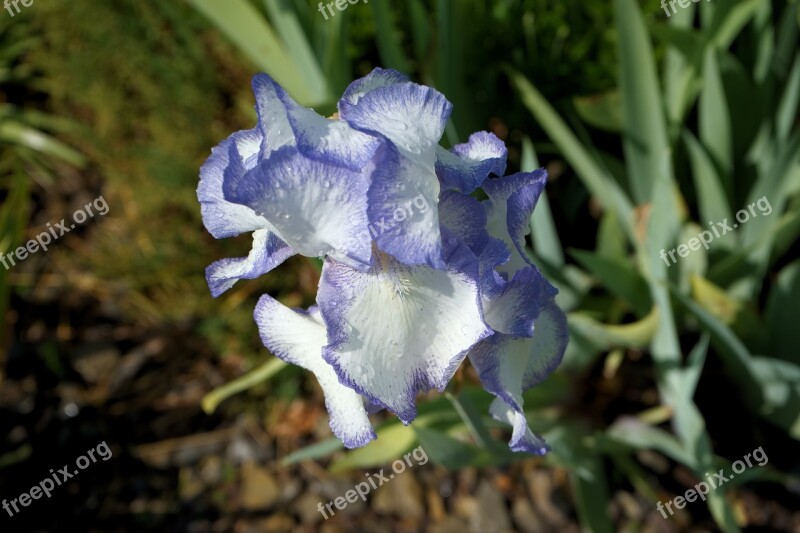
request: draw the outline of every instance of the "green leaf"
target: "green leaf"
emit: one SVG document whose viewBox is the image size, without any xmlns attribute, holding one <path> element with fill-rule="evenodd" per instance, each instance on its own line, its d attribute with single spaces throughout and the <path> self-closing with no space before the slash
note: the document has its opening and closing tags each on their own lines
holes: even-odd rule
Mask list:
<svg viewBox="0 0 800 533">
<path fill-rule="evenodd" d="M 551 213 L 547 192 L 542 191 L 530 221 L 533 248 L 536 255 L 555 267 L 561 267 L 564 263 L 564 255 Z M 539 167 L 538 159 L 529 137 L 525 136 L 522 142 L 522 156 L 520 170 L 524 172 L 531 172 Z"/>
<path fill-rule="evenodd" d="M 720 169 L 719 180 L 724 187 L 725 195 L 720 198 L 726 201 L 730 198 L 733 190 L 732 176 L 733 160 L 730 112 L 727 104 L 725 92 L 715 50 L 708 49 L 704 60 L 703 88 L 700 94 L 698 121 L 701 141 L 708 151 L 716 165 Z M 708 220 L 722 220 L 712 218 Z"/>
<path fill-rule="evenodd" d="M 49 135 L 19 122 L 7 119 L 0 121 L 0 140 L 26 147 L 39 153 L 59 159 L 79 168 L 83 167 L 86 161 L 83 155 Z"/>
<path fill-rule="evenodd" d="M 302 461 L 311 460 L 317 460 L 328 456 L 344 448 L 342 443 L 338 438 L 333 437 L 298 450 L 290 454 L 280 461 L 281 466 L 288 466 Z"/>
<path fill-rule="evenodd" d="M 408 72 L 409 68 L 407 60 L 401 46 L 398 32 L 392 19 L 390 4 L 387 0 L 371 0 L 370 5 L 375 19 L 377 42 L 378 48 L 383 65 L 389 68 L 393 68 L 402 72 Z"/>
<path fill-rule="evenodd" d="M 651 342 L 658 327 L 659 315 L 658 310 L 654 307 L 648 315 L 640 321 L 623 325 L 607 325 L 599 322 L 582 312 L 568 313 L 569 329 L 587 338 L 600 349 L 605 350 L 620 346 L 641 349 Z"/>
<path fill-rule="evenodd" d="M 587 150 L 536 88 L 520 73 L 512 69 L 508 69 L 511 82 L 520 94 L 524 104 L 531 112 L 568 161 L 575 169 L 578 175 L 591 194 L 597 197 L 606 209 L 614 210 L 618 216 L 621 225 L 632 243 L 635 239 L 632 223 L 632 207 L 628 198 L 610 175 L 592 158 Z"/>
<path fill-rule="evenodd" d="M 327 83 L 316 57 L 313 52 L 312 47 L 305 33 L 289 0 L 263 0 L 268 14 L 281 38 L 286 49 L 291 56 L 293 63 L 298 70 L 304 74 L 307 83 L 313 84 L 317 87 L 327 88 Z"/>
<path fill-rule="evenodd" d="M 356 468 L 369 468 L 379 465 L 389 463 L 399 458 L 414 446 L 417 440 L 415 429 L 398 422 L 392 422 L 378 428 L 376 431 L 378 438 L 365 446 L 351 451 L 330 466 L 330 472 L 335 473 Z M 419 417 L 414 424 L 420 424 Z"/>
<path fill-rule="evenodd" d="M 223 3 L 216 0 L 188 0 L 196 9 L 202 13 L 216 26 L 260 69 L 268 73 L 296 100 L 302 105 L 313 106 L 324 104 L 331 99 L 326 82 L 321 77 L 319 72 L 302 70 L 291 53 L 278 38 L 271 26 L 258 10 L 246 0 L 227 0 Z"/>
<path fill-rule="evenodd" d="M 481 454 L 480 449 L 452 437 L 441 431 L 435 429 L 422 427 L 414 427 L 414 431 L 422 447 L 433 462 L 452 470 L 459 470 L 466 466 L 475 464 Z"/>
<path fill-rule="evenodd" d="M 762 394 L 760 385 L 752 375 L 752 356 L 746 347 L 728 327 L 699 305 L 672 287 L 672 294 L 700 323 L 704 329 L 710 333 L 718 352 L 722 357 L 724 366 L 728 369 L 729 373 L 742 389 L 746 399 L 757 405 L 762 404 Z"/>
<path fill-rule="evenodd" d="M 630 263 L 622 257 L 608 258 L 580 250 L 569 250 L 572 256 L 602 282 L 609 291 L 628 302 L 633 308 L 636 314 L 641 317 L 647 314 L 652 307 L 652 303 L 648 296 L 648 288 L 645 281 Z"/>
<path fill-rule="evenodd" d="M 213 413 L 221 402 L 234 395 L 261 383 L 273 377 L 288 366 L 285 362 L 277 358 L 273 358 L 259 367 L 243 376 L 215 389 L 204 396 L 201 403 L 203 410 L 208 414 Z"/>
<path fill-rule="evenodd" d="M 800 260 L 795 260 L 780 271 L 768 297 L 765 313 L 765 322 L 770 331 L 769 340 L 769 353 L 788 361 L 797 358 L 797 350 L 800 345 L 800 330 L 797 326 L 798 322 L 798 302 L 800 302 Z"/>
<path fill-rule="evenodd" d="M 600 94 L 574 98 L 573 101 L 575 108 L 582 120 L 595 127 L 603 130 L 618 133 L 623 132 L 623 121 L 622 100 L 619 91 L 615 90 Z"/>
<path fill-rule="evenodd" d="M 763 357 L 756 357 L 753 363 L 754 373 L 763 387 L 765 404 L 761 408 L 762 415 L 773 421 L 777 425 L 783 428 L 796 440 L 800 440 L 800 366 L 787 361 Z"/>
<path fill-rule="evenodd" d="M 633 0 L 614 0 L 614 9 L 617 32 L 619 37 L 618 46 L 620 91 L 623 104 L 624 132 L 623 145 L 628 178 L 634 198 L 638 204 L 652 200 L 655 183 L 662 180 L 670 180 L 672 175 L 669 144 L 664 114 L 664 106 L 659 87 L 651 42 L 638 3 Z"/>
<path fill-rule="evenodd" d="M 692 172 L 692 176 L 697 194 L 700 216 L 703 223 L 721 221 L 732 216 L 727 193 L 718 172 L 709 155 L 688 129 L 683 128 L 683 141 L 687 146 Z M 714 245 L 723 248 L 731 248 L 734 243 L 729 240 L 721 240 Z"/>
</svg>

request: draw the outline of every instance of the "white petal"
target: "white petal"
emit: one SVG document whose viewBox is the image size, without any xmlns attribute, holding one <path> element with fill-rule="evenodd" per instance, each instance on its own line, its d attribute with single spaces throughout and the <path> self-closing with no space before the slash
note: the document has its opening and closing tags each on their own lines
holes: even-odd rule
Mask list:
<svg viewBox="0 0 800 533">
<path fill-rule="evenodd" d="M 479 340 L 491 334 L 481 317 L 476 283 L 477 267 L 474 257 L 471 264 L 457 260 L 464 250 L 456 250 L 448 259 L 449 271 L 443 271 L 424 266 L 407 267 L 384 255 L 380 255 L 380 264 L 366 272 L 359 272 L 329 260 L 324 267 L 317 299 L 329 331 L 329 344 L 323 352 L 323 357 L 333 365 L 342 382 L 351 386 L 373 402 L 395 412 L 406 425 L 416 416 L 415 398 L 417 393 L 434 388 L 443 390 L 470 348 Z"/>
<path fill-rule="evenodd" d="M 255 312 L 255 319 L 258 324 L 263 343 L 279 358 L 308 370 L 315 374 L 324 393 L 326 406 L 330 415 L 330 426 L 334 434 L 349 448 L 362 446 L 375 439 L 376 435 L 369 420 L 361 396 L 352 389 L 341 384 L 332 368 L 322 357 L 322 348 L 327 342 L 326 329 L 317 309 L 306 312 L 289 309 L 266 294 L 258 302 Z"/>
<path fill-rule="evenodd" d="M 294 148 L 284 148 L 274 153 L 265 161 L 239 179 L 227 180 L 225 184 L 226 198 L 246 205 L 264 216 L 270 223 L 275 233 L 298 253 L 307 256 L 316 257 L 328 254 L 356 268 L 367 269 L 370 263 L 372 239 L 368 231 L 367 210 L 367 196 L 369 168 L 356 172 L 303 157 Z"/>
</svg>

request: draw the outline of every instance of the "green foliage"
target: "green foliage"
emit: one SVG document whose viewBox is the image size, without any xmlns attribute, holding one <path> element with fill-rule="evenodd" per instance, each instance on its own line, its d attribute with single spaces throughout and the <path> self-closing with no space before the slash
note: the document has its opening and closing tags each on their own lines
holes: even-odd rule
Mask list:
<svg viewBox="0 0 800 533">
<path fill-rule="evenodd" d="M 4 247 L 20 240 L 29 212 L 30 185 L 6 155 L 11 149 L 26 160 L 81 162 L 54 134 L 60 134 L 89 156 L 92 170 L 103 174 L 112 220 L 97 228 L 92 251 L 81 252 L 77 266 L 93 273 L 106 293 L 128 296 L 116 304 L 125 316 L 143 322 L 199 320 L 195 328 L 221 352 L 264 356 L 250 314 L 257 295 L 266 290 L 297 306 L 310 303 L 319 271 L 309 261 L 294 259 L 269 278 L 240 284 L 220 301 L 209 298 L 202 271 L 214 259 L 245 254 L 248 238 L 216 243 L 202 229 L 195 194 L 198 169 L 212 147 L 234 130 L 252 127 L 254 117 L 248 79 L 257 69 L 269 72 L 300 100 L 323 113 L 333 112 L 336 98 L 350 81 L 378 65 L 401 68 L 418 81 L 438 87 L 456 106 L 445 140 L 452 144 L 476 129 L 491 129 L 510 144 L 510 165 L 529 170 L 546 162 L 555 178 L 532 218 L 532 256 L 559 288 L 559 304 L 570 312 L 571 343 L 562 368 L 547 381 L 524 395 L 528 418 L 555 450 L 542 461 L 568 470 L 576 510 L 586 529 L 611 530 L 607 510 L 616 483 L 630 484 L 648 502 L 659 498 L 635 452 L 650 449 L 699 475 L 726 465 L 698 404 L 698 384 L 710 365 L 722 367 L 727 384 L 739 391 L 747 410 L 794 439 L 800 439 L 800 371 L 795 350 L 798 285 L 797 237 L 800 233 L 800 134 L 797 121 L 800 92 L 797 2 L 716 0 L 692 5 L 667 19 L 658 3 L 633 1 L 453 0 L 369 1 L 324 20 L 314 2 L 301 0 L 238 0 L 221 7 L 212 0 L 155 3 L 94 1 L 38 3 L 33 27 L 44 43 L 33 48 L 20 32 L 4 40 L 4 59 L 32 49 L 24 65 L 17 59 L 0 68 L 3 84 L 18 84 L 43 71 L 29 84 L 52 95 L 51 106 L 59 115 L 76 115 L 87 126 L 77 131 L 50 117 L 8 106 L 0 108 L 3 190 L 9 200 L 0 207 L 0 233 Z M 501 441 L 508 430 L 486 416 L 490 395 L 459 381 L 446 396 L 424 403 L 411 427 L 392 419 L 376 428 L 380 438 L 364 448 L 338 455 L 331 469 L 366 468 L 392 461 L 421 443 L 433 462 L 447 467 L 501 465 L 528 457 L 510 452 Z M 602 420 L 585 394 L 586 382 L 603 381 L 638 360 L 638 370 L 655 380 L 657 403 L 637 402 L 616 420 Z M 659 254 L 766 196 L 773 210 L 668 267 Z M 282 364 L 272 360 L 208 398 L 207 408 L 257 382 L 273 387 Z M 737 530 L 724 488 L 709 496 L 708 506 L 719 528 Z M 341 445 L 332 439 L 289 455 L 286 464 L 340 453 Z M 0 309 L 9 295 L 0 291 Z"/>
<path fill-rule="evenodd" d="M 693 398 L 706 361 L 718 358 L 750 409 L 799 439 L 798 365 L 784 339 L 794 315 L 789 309 L 797 294 L 797 262 L 787 263 L 787 253 L 800 232 L 798 208 L 800 187 L 800 132 L 797 128 L 800 55 L 797 51 L 797 2 L 773 10 L 771 2 L 717 0 L 714 5 L 691 5 L 667 20 L 654 3 L 645 14 L 634 0 L 614 0 L 611 13 L 594 2 L 543 7 L 538 1 L 462 2 L 411 2 L 396 6 L 377 0 L 371 6 L 382 64 L 405 70 L 443 91 L 456 106 L 448 140 L 489 123 L 491 116 L 514 117 L 512 127 L 524 127 L 519 105 L 528 109 L 603 212 L 594 250 L 566 249 L 556 239 L 550 202 L 532 218 L 533 251 L 545 271 L 559 283 L 561 304 L 571 310 L 572 343 L 563 368 L 574 373 L 587 372 L 604 352 L 607 369 L 619 368 L 628 349 L 649 351 L 662 406 L 631 421 L 619 421 L 607 431 L 590 431 L 569 416 L 541 429 L 557 450 L 552 461 L 570 468 L 576 504 L 584 525 L 597 530 L 612 530 L 605 513 L 609 493 L 603 465 L 606 458 L 618 463 L 630 482 L 653 501 L 656 495 L 644 483 L 640 466 L 627 457 L 631 450 L 655 449 L 701 476 L 718 464 L 704 419 Z M 482 418 L 459 402 L 432 401 L 410 430 L 393 421 L 378 429 L 380 440 L 337 461 L 333 469 L 374 466 L 395 458 L 418 442 L 430 450 L 432 461 L 448 466 L 493 464 L 515 456 L 494 449 Z M 736 233 L 673 265 L 666 265 L 659 254 L 707 228 L 707 222 L 721 221 L 766 196 L 774 213 L 753 218 Z M 709 495 L 708 506 L 718 526 L 730 532 L 739 529 L 722 488 Z M 495 96 L 505 78 L 516 88 L 519 103 Z M 537 159 L 531 144 L 523 138 L 523 166 L 531 167 Z M 562 114 L 548 102 L 564 98 L 563 86 L 575 99 L 573 108 L 559 104 Z M 529 412 L 533 419 L 549 419 L 536 403 Z M 343 15 L 321 33 L 345 26 Z M 304 27 L 318 29 L 309 17 Z M 545 394 L 544 405 L 558 400 Z M 766 310 L 752 303 L 767 300 Z M 669 431 L 659 425 L 669 420 Z"/>
</svg>

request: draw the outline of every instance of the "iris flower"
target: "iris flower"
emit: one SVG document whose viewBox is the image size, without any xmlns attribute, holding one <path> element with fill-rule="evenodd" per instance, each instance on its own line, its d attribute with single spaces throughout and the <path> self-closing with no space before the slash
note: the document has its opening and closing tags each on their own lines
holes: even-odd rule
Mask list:
<svg viewBox="0 0 800 533">
<path fill-rule="evenodd" d="M 264 275 L 294 254 L 324 258 L 316 305 L 307 310 L 290 309 L 268 295 L 261 296 L 254 313 L 263 343 L 279 358 L 313 372 L 323 391 L 333 433 L 349 448 L 362 446 L 377 437 L 367 414 L 385 407 L 407 425 L 416 417 L 416 394 L 435 388 L 443 391 L 465 358 L 469 358 L 486 390 L 496 397 L 489 414 L 512 427 L 511 450 L 542 454 L 548 450 L 543 440 L 529 429 L 523 409 L 522 393 L 545 379 L 561 361 L 567 342 L 566 318 L 553 301 L 557 292 L 526 255 L 525 243 L 530 217 L 547 180 L 544 170 L 505 176 L 507 151 L 502 141 L 489 132 L 474 133 L 467 142 L 446 151 L 439 143 L 453 106 L 436 89 L 413 83 L 398 71 L 378 69 L 347 87 L 334 116 L 327 119 L 299 105 L 266 74 L 257 75 L 253 82 L 258 120 L 256 128 L 235 133 L 216 147 L 201 169 L 198 191 L 205 226 L 216 239 L 252 232 L 253 245 L 248 257 L 216 261 L 205 272 L 212 294 L 217 297 L 239 281 Z"/>
</svg>

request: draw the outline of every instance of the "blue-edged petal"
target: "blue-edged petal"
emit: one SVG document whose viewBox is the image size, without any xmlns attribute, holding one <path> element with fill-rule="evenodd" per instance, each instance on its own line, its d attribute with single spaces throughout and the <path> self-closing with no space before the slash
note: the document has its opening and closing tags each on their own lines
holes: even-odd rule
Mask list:
<svg viewBox="0 0 800 533">
<path fill-rule="evenodd" d="M 491 235 L 502 240 L 512 252 L 511 260 L 497 269 L 504 273 L 513 273 L 531 263 L 525 252 L 525 237 L 530 231 L 529 221 L 539 197 L 547 182 L 547 175 L 543 168 L 532 172 L 523 172 L 501 178 L 486 180 L 482 186 L 489 198 L 487 203 L 488 230 Z"/>
<path fill-rule="evenodd" d="M 379 67 L 374 69 L 368 75 L 353 82 L 348 86 L 338 104 L 340 112 L 346 107 L 357 104 L 361 97 L 370 92 L 376 89 L 410 81 L 407 76 L 394 69 L 384 69 Z"/>
<path fill-rule="evenodd" d="M 506 170 L 507 150 L 504 143 L 491 132 L 477 132 L 471 135 L 467 143 L 456 145 L 450 152 L 441 147 L 437 148 L 436 171 L 444 190 L 454 190 L 468 194 L 474 191 L 492 174 L 502 176 Z"/>
<path fill-rule="evenodd" d="M 261 158 L 265 159 L 272 153 L 285 146 L 295 146 L 304 156 L 329 164 L 343 166 L 352 170 L 360 170 L 371 158 L 382 140 L 378 138 L 353 129 L 344 120 L 329 120 L 310 109 L 301 106 L 288 95 L 272 78 L 265 74 L 257 74 L 253 80 L 253 89 L 256 96 L 259 125 L 265 140 L 261 150 Z"/>
<path fill-rule="evenodd" d="M 534 321 L 546 305 L 553 300 L 558 290 L 550 284 L 536 267 L 528 266 L 516 272 L 510 281 L 503 280 L 499 283 L 483 284 L 482 298 L 485 321 L 494 331 L 520 337 L 532 337 L 534 333 Z"/>
<path fill-rule="evenodd" d="M 340 101 L 340 116 L 358 130 L 387 139 L 390 143 L 382 153 L 369 192 L 369 218 L 372 225 L 384 224 L 393 220 L 395 231 L 379 233 L 376 238 L 379 248 L 406 264 L 426 264 L 435 268 L 443 268 L 441 240 L 436 209 L 430 209 L 424 213 L 415 212 L 413 218 L 403 218 L 402 213 L 419 197 L 419 203 L 432 207 L 437 204 L 440 187 L 435 171 L 436 150 L 453 106 L 442 94 L 431 88 L 408 82 L 395 82 L 395 77 L 377 76 L 381 83 L 367 85 L 371 90 L 358 92 L 358 96 Z"/>
<path fill-rule="evenodd" d="M 523 406 L 523 392 L 544 380 L 561 363 L 568 340 L 566 316 L 551 299 L 541 310 L 534 323 L 534 333 L 532 338 L 519 338 L 500 333 L 495 334 L 477 344 L 469 353 L 470 361 L 476 370 L 485 389 L 494 395 L 520 416 L 515 415 L 510 423 L 514 426 L 514 436 L 511 443 L 512 449 L 530 445 L 525 451 L 540 454 L 536 439 L 530 440 L 527 432 L 520 429 L 525 420 Z"/>
<path fill-rule="evenodd" d="M 558 366 L 562 361 L 568 342 L 569 335 L 567 318 L 565 314 L 557 305 L 554 300 L 546 304 L 535 321 L 534 336 L 531 340 L 531 352 L 533 356 L 529 360 L 523 379 L 523 390 L 527 390 L 543 382 Z"/>
<path fill-rule="evenodd" d="M 200 202 L 203 223 L 210 233 L 217 239 L 229 237 L 267 227 L 267 222 L 248 207 L 227 201 L 223 193 L 223 184 L 226 175 L 233 173 L 242 173 L 255 166 L 262 141 L 262 136 L 258 129 L 237 132 L 212 149 L 212 153 L 200 170 L 200 180 L 197 191 L 197 195 Z"/>
<path fill-rule="evenodd" d="M 259 160 L 266 159 L 272 153 L 286 146 L 296 146 L 295 135 L 290 123 L 286 106 L 286 101 L 292 101 L 283 88 L 268 75 L 263 73 L 255 75 L 252 81 L 252 88 L 255 96 L 258 119 L 258 127 L 262 136 L 259 153 Z"/>
<path fill-rule="evenodd" d="M 264 216 L 278 236 L 299 254 L 312 257 L 328 255 L 355 268 L 367 269 L 370 263 L 372 252 L 367 216 L 367 192 L 370 167 L 358 172 L 306 158 L 293 148 L 287 147 L 274 153 L 254 169 L 239 177 L 225 180 L 225 194 L 227 199 L 245 205 Z"/>
<path fill-rule="evenodd" d="M 447 270 L 438 270 L 425 266 L 406 266 L 384 254 L 380 255 L 376 265 L 367 272 L 359 272 L 335 261 L 327 260 L 323 268 L 318 295 L 318 302 L 329 333 L 329 343 L 322 356 L 332 364 L 341 382 L 355 389 L 371 402 L 385 407 L 396 414 L 404 424 L 410 423 L 416 415 L 415 396 L 420 392 L 435 388 L 443 390 L 472 346 L 492 333 L 482 320 L 476 279 L 477 269 L 474 255 L 453 236 L 446 238 L 448 245 Z"/>
<path fill-rule="evenodd" d="M 427 167 L 417 159 L 403 156 L 393 144 L 386 144 L 380 151 L 381 155 L 376 158 L 376 166 L 368 194 L 368 217 L 371 231 L 380 249 L 407 265 L 427 265 L 440 269 L 444 268 L 442 253 L 442 242 L 436 206 L 440 187 L 432 172 L 432 167 Z"/>
<path fill-rule="evenodd" d="M 435 160 L 435 150 L 442 135 L 452 110 L 452 104 L 440 93 L 432 88 L 410 82 L 405 82 L 377 87 L 361 95 L 354 104 L 340 100 L 340 116 L 358 130 L 374 134 L 382 134 L 409 156 L 430 162 L 432 171 Z"/>
<path fill-rule="evenodd" d="M 443 191 L 440 196 L 439 209 L 439 218 L 442 229 L 450 232 L 467 245 L 470 249 L 479 259 L 479 274 L 483 284 L 495 285 L 500 289 L 503 281 L 495 271 L 496 267 L 508 261 L 511 255 L 503 241 L 493 237 L 487 232 L 487 218 L 485 205 L 472 197 L 455 191 Z"/>
<path fill-rule="evenodd" d="M 294 250 L 269 230 L 261 230 L 253 232 L 253 246 L 248 256 L 241 258 L 228 258 L 217 261 L 206 268 L 206 277 L 212 296 L 217 297 L 232 287 L 239 279 L 253 279 L 267 273 L 295 254 Z"/>
<path fill-rule="evenodd" d="M 528 425 L 527 420 L 524 413 L 515 410 L 503 400 L 499 398 L 495 398 L 490 406 L 489 411 L 490 415 L 496 420 L 512 426 L 512 435 L 509 441 L 509 447 L 512 451 L 529 453 L 536 455 L 544 455 L 549 451 L 549 447 L 542 437 L 532 431 Z"/>
<path fill-rule="evenodd" d="M 322 357 L 322 350 L 327 341 L 326 329 L 317 308 L 312 308 L 308 312 L 290 309 L 267 295 L 263 295 L 255 308 L 255 317 L 263 343 L 274 355 L 289 363 L 297 365 L 314 373 L 324 393 L 326 407 L 330 416 L 330 426 L 333 432 L 347 448 L 360 447 L 375 439 L 376 435 L 367 415 L 362 397 L 353 389 L 341 384 L 332 368 Z"/>
</svg>

